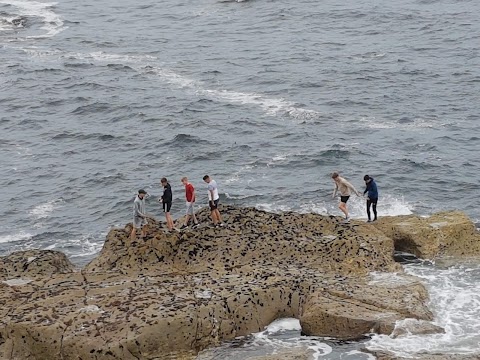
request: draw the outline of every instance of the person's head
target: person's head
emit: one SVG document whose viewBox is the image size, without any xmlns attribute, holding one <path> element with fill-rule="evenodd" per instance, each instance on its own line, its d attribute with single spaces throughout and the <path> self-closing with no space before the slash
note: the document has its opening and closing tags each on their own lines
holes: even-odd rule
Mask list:
<svg viewBox="0 0 480 360">
<path fill-rule="evenodd" d="M 161 177 L 161 183 L 163 186 L 167 185 L 168 182 L 167 178 L 163 177 L 162 179 Z"/>
<path fill-rule="evenodd" d="M 211 181 L 209 175 L 205 175 L 203 178 L 204 182 L 209 183 Z"/>
<path fill-rule="evenodd" d="M 141 199 L 143 199 L 147 193 L 145 190 L 141 189 L 138 192 L 138 197 Z"/>
<path fill-rule="evenodd" d="M 182 176 L 181 181 L 183 185 L 187 185 L 188 183 L 188 179 L 187 177 L 183 177 Z"/>
<path fill-rule="evenodd" d="M 334 181 L 338 181 L 340 177 L 339 176 L 338 172 L 333 172 L 331 176 L 331 177 Z"/>
<path fill-rule="evenodd" d="M 365 175 L 364 178 L 365 183 L 369 183 L 371 180 L 370 176 L 369 175 Z"/>
</svg>

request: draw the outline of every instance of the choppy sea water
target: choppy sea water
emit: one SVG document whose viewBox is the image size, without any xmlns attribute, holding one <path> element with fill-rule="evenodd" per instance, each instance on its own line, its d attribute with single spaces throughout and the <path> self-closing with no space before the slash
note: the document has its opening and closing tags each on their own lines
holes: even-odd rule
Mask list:
<svg viewBox="0 0 480 360">
<path fill-rule="evenodd" d="M 208 172 L 219 183 L 222 202 L 276 211 L 288 210 L 337 214 L 336 202 L 330 199 L 332 184 L 328 174 L 337 169 L 361 190 L 363 174 L 375 176 L 380 191 L 379 216 L 415 213 L 426 215 L 438 210 L 461 209 L 479 222 L 478 154 L 480 149 L 478 101 L 480 92 L 479 23 L 480 3 L 471 0 L 359 1 L 347 3 L 336 0 L 315 1 L 171 1 L 58 1 L 0 0 L 0 158 L 2 166 L 0 181 L 0 255 L 27 248 L 57 249 L 66 253 L 75 264 L 84 265 L 98 252 L 110 227 L 130 222 L 132 197 L 140 187 L 150 192 L 149 213 L 162 216 L 155 198 L 160 195 L 159 178 L 169 177 L 174 193 L 174 216 L 183 214 L 182 176 L 189 176 L 204 203 L 207 195 L 201 177 Z M 444 285 L 440 290 L 431 289 L 438 322 L 452 331 L 432 340 L 432 351 L 472 353 L 478 346 L 475 320 L 478 316 L 477 264 L 447 267 L 416 265 L 407 268 L 431 286 Z M 406 340 L 374 337 L 367 345 L 408 354 L 421 351 L 425 340 L 415 336 Z M 353 197 L 349 203 L 353 218 L 365 218 L 363 199 Z M 329 355 L 344 358 L 349 351 L 340 347 Z"/>
</svg>

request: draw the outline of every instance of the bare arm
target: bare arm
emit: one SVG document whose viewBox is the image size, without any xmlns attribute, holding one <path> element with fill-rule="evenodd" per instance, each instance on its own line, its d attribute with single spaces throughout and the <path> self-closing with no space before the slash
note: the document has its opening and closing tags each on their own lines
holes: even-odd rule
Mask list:
<svg viewBox="0 0 480 360">
<path fill-rule="evenodd" d="M 334 189 L 332 196 L 333 199 L 336 195 L 338 189 L 338 185 L 336 183 Z"/>
<path fill-rule="evenodd" d="M 360 196 L 360 194 L 355 188 L 352 184 L 345 180 L 344 183 L 344 184 L 358 196 Z"/>
</svg>

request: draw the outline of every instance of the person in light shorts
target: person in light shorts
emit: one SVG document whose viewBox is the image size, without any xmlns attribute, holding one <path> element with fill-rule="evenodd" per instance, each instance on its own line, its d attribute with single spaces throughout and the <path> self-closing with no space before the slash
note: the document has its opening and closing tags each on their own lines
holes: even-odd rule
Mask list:
<svg viewBox="0 0 480 360">
<path fill-rule="evenodd" d="M 196 228 L 198 225 L 198 221 L 195 215 L 194 206 L 195 200 L 195 190 L 192 184 L 188 182 L 188 178 L 184 176 L 181 180 L 182 184 L 185 186 L 186 206 L 186 215 L 185 222 L 180 229 L 184 229 L 188 227 L 188 224 L 191 216 L 193 218 L 194 226 L 193 224 L 192 228 Z"/>
<path fill-rule="evenodd" d="M 141 236 L 143 239 L 146 235 L 146 227 L 147 223 L 145 207 L 145 195 L 147 194 L 145 190 L 142 189 L 138 191 L 138 195 L 135 197 L 133 211 L 133 224 L 131 234 L 131 239 L 132 241 L 136 239 L 136 230 L 141 228 Z"/>
</svg>

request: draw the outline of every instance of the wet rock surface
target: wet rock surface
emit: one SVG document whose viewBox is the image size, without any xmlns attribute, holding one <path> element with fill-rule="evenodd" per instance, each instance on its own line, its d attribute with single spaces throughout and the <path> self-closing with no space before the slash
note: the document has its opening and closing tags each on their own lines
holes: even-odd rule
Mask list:
<svg viewBox="0 0 480 360">
<path fill-rule="evenodd" d="M 346 226 L 338 217 L 294 213 L 274 214 L 250 208 L 222 207 L 222 212 L 226 220 L 225 228 L 209 228 L 206 209 L 199 213 L 200 229 L 169 233 L 162 224 L 150 218 L 147 238 L 133 242 L 129 239 L 130 227 L 110 230 L 100 255 L 83 269 L 77 271 L 61 253 L 37 251 L 30 253 L 16 253 L 1 259 L 0 298 L 3 305 L 0 309 L 0 359 L 142 359 L 189 358 L 200 350 L 240 336 L 259 331 L 279 317 L 299 317 L 305 334 L 355 339 L 371 331 L 388 334 L 393 332 L 395 321 L 410 317 L 427 321 L 433 318 L 426 305 L 428 294 L 416 278 L 402 274 L 402 268 L 393 260 L 394 240 L 379 227 L 354 221 Z M 371 271 L 384 276 L 374 278 Z"/>
</svg>

